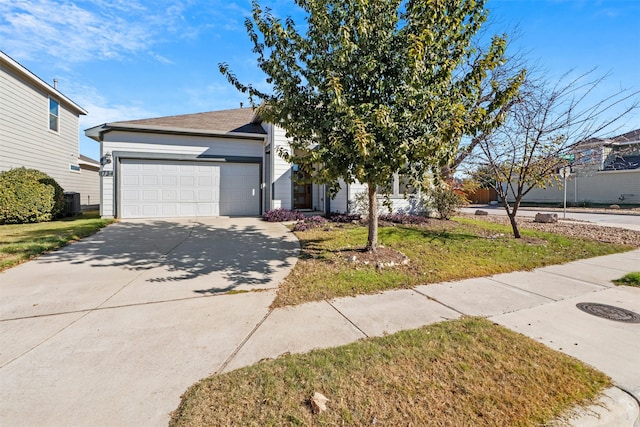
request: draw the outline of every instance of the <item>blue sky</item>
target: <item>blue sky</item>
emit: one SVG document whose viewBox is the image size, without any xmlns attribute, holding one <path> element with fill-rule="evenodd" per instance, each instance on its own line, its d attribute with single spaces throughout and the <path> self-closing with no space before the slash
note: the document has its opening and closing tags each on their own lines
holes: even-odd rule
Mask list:
<svg viewBox="0 0 640 427">
<path fill-rule="evenodd" d="M 80 122 L 81 153 L 98 159 L 99 145 L 84 136 L 83 129 L 107 122 L 192 113 L 238 107 L 241 101 L 248 105 L 245 96 L 236 92 L 218 71 L 218 63 L 227 61 L 242 81 L 268 87 L 258 69 L 243 23 L 250 13 L 250 1 L 189 0 L 0 0 L 0 49 L 47 82 L 59 79 L 59 90 L 90 112 Z M 599 90 L 602 96 L 622 88 L 640 91 L 640 1 L 633 0 L 488 0 L 492 33 L 516 34 L 511 48 L 526 53 L 528 59 L 557 78 L 567 72 L 582 73 L 597 67 L 597 74 L 611 73 Z M 270 7 L 277 16 L 297 15 L 291 0 L 264 1 L 260 5 Z M 640 115 L 636 112 L 625 121 L 620 133 L 640 127 Z"/>
</svg>

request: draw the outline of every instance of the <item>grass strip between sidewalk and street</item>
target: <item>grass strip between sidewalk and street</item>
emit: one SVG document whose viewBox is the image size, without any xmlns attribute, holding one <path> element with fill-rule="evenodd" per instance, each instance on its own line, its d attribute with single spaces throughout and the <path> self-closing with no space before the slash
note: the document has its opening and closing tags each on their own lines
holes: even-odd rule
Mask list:
<svg viewBox="0 0 640 427">
<path fill-rule="evenodd" d="M 621 278 L 613 281 L 614 284 L 619 285 L 638 287 L 640 287 L 640 272 L 632 272 L 627 274 Z"/>
<path fill-rule="evenodd" d="M 487 425 L 506 426 L 545 425 L 579 404 L 586 404 L 612 382 L 605 375 L 568 356 L 484 319 L 465 318 L 360 341 L 344 346 L 279 357 L 227 373 L 209 377 L 192 386 L 183 396 L 181 403 L 172 416 L 170 426 L 181 426 L 382 425 Z M 326 411 L 314 415 L 309 399 L 316 391 L 329 398 Z"/>
<path fill-rule="evenodd" d="M 350 257 L 361 257 L 359 250 L 365 246 L 367 238 L 367 226 L 349 224 L 318 228 L 296 233 L 301 243 L 301 255 L 292 272 L 280 286 L 273 307 L 301 304 L 306 302 L 379 292 L 391 289 L 408 288 L 418 285 L 470 278 L 530 269 L 587 258 L 631 250 L 632 246 L 607 243 L 539 231 L 522 229 L 522 239 L 514 239 L 508 226 L 473 219 L 457 218 L 453 221 L 430 220 L 427 225 L 399 225 L 379 228 L 379 240 L 385 251 L 394 251 L 407 256 L 410 263 L 381 269 L 376 267 L 376 262 L 364 263 L 350 261 Z"/>
<path fill-rule="evenodd" d="M 78 216 L 47 222 L 24 224 L 10 224 L 0 225 L 0 272 L 33 258 L 45 252 L 51 251 L 72 242 L 93 234 L 115 220 L 109 219 L 101 219 L 97 211 L 90 211 Z"/>
</svg>

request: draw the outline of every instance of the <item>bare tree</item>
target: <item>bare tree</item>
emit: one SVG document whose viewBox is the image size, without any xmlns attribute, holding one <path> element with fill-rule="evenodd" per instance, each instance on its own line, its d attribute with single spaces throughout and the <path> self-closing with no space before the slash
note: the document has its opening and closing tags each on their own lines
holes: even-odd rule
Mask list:
<svg viewBox="0 0 640 427">
<path fill-rule="evenodd" d="M 545 188 L 558 180 L 558 170 L 569 165 L 579 144 L 596 136 L 619 129 L 615 124 L 640 105 L 637 96 L 640 91 L 631 92 L 623 89 L 595 102 L 590 100 L 596 89 L 605 79 L 607 75 L 593 78 L 593 70 L 568 80 L 568 75 L 553 84 L 549 84 L 548 80 L 528 78 L 521 87 L 518 100 L 510 105 L 504 123 L 496 130 L 477 139 L 478 154 L 473 159 L 488 176 L 482 178 L 492 183 L 500 198 L 509 218 L 515 239 L 521 237 L 516 219 L 516 215 L 523 197 L 534 188 Z M 508 202 L 510 195 L 514 202 Z"/>
</svg>

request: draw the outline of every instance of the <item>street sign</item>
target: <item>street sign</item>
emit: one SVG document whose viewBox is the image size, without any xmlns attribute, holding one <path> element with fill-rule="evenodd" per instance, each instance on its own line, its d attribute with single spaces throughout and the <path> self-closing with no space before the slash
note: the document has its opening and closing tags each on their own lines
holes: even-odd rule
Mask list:
<svg viewBox="0 0 640 427">
<path fill-rule="evenodd" d="M 567 166 L 567 167 L 560 168 L 558 172 L 561 178 L 567 178 L 571 173 L 571 168 Z"/>
</svg>

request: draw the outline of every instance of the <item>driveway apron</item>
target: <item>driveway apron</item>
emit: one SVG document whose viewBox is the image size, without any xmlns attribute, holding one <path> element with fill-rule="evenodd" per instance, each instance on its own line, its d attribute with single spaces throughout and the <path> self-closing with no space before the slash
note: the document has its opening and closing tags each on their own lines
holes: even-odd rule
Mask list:
<svg viewBox="0 0 640 427">
<path fill-rule="evenodd" d="M 0 274 L 0 426 L 46 425 L 167 425 L 170 411 L 177 407 L 181 393 L 194 382 L 219 370 L 268 312 L 278 285 L 295 264 L 299 248 L 297 240 L 283 225 L 261 222 L 255 218 L 199 218 L 125 221 L 110 226 L 93 236 Z M 230 295 L 228 291 L 248 291 L 262 290 Z"/>
</svg>

